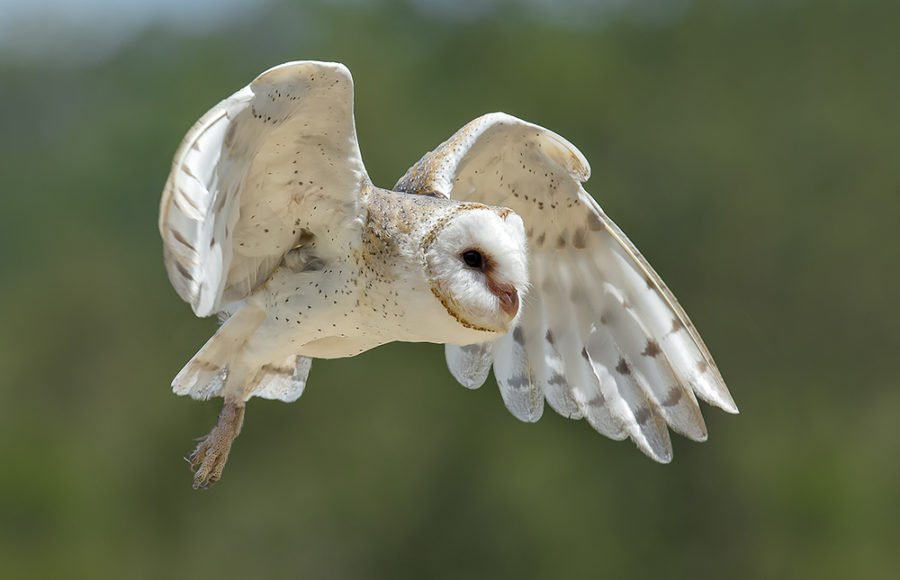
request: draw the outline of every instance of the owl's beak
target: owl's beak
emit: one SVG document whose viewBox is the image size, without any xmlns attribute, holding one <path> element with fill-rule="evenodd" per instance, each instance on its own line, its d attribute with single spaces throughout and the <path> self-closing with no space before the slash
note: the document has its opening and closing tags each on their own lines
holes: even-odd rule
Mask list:
<svg viewBox="0 0 900 580">
<path fill-rule="evenodd" d="M 512 284 L 506 283 L 499 283 L 488 277 L 488 285 L 490 289 L 498 299 L 501 308 L 505 314 L 507 314 L 511 321 L 518 314 L 519 306 L 519 296 L 517 290 Z"/>
<path fill-rule="evenodd" d="M 500 303 L 501 308 L 512 320 L 517 315 L 519 308 L 519 299 L 518 292 L 513 288 L 507 291 L 502 291 L 497 295 Z"/>
</svg>

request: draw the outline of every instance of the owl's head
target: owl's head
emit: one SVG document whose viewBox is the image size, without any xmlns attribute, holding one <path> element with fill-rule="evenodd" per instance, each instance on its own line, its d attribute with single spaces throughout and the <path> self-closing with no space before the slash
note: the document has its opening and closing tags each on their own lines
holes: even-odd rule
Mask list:
<svg viewBox="0 0 900 580">
<path fill-rule="evenodd" d="M 526 238 L 522 219 L 509 209 L 485 206 L 478 204 L 464 204 L 450 219 L 436 227 L 429 235 L 424 248 L 427 273 L 432 291 L 451 315 L 466 328 L 499 333 L 508 332 L 519 313 L 522 300 L 528 284 Z"/>
</svg>

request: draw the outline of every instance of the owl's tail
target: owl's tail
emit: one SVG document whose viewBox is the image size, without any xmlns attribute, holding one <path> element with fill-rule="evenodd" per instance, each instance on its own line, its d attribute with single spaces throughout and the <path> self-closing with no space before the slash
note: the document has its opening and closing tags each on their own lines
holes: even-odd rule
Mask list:
<svg viewBox="0 0 900 580">
<path fill-rule="evenodd" d="M 231 396 L 247 399 L 252 396 L 291 402 L 297 399 L 303 393 L 312 360 L 298 355 L 289 356 L 285 360 L 270 362 L 256 361 L 252 363 L 242 356 L 242 350 L 252 336 L 265 320 L 265 313 L 258 307 L 246 304 L 228 319 L 176 376 L 172 384 L 173 391 L 180 395 L 188 395 L 195 399 L 204 400 L 217 396 Z"/>
<path fill-rule="evenodd" d="M 265 319 L 265 312 L 252 304 L 243 306 L 225 322 L 175 377 L 172 383 L 173 391 L 179 395 L 188 395 L 194 399 L 205 400 L 215 396 L 224 395 L 225 384 L 238 386 L 245 381 L 247 373 L 239 367 L 240 351 Z"/>
</svg>

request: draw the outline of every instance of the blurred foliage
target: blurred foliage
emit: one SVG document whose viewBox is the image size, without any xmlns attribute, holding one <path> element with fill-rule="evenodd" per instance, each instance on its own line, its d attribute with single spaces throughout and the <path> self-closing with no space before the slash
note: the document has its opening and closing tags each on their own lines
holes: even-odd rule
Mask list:
<svg viewBox="0 0 900 580">
<path fill-rule="evenodd" d="M 896 578 L 900 572 L 900 390 L 897 385 L 900 182 L 899 5 L 890 1 L 690 2 L 671 18 L 540 18 L 507 1 L 467 19 L 439 16 L 402 1 L 277 3 L 229 28 L 196 36 L 153 29 L 101 62 L 82 67 L 54 62 L 0 65 L 0 222 L 0 573 L 3 577 L 612 578 Z M 711 439 L 702 446 L 677 438 L 675 462 L 657 466 L 627 443 L 614 443 L 548 411 L 538 425 L 520 424 L 507 413 L 492 382 L 476 393 L 454 385 L 436 345 L 390 345 L 349 360 L 315 362 L 308 391 L 296 405 L 253 400 L 223 482 L 208 493 L 193 492 L 183 456 L 214 421 L 219 405 L 175 398 L 168 381 L 216 328 L 212 320 L 196 320 L 168 286 L 155 223 L 159 196 L 177 141 L 204 111 L 271 65 L 298 58 L 344 61 L 355 74 L 360 145 L 375 183 L 388 187 L 421 155 L 479 113 L 500 109 L 549 127 L 578 145 L 594 167 L 588 188 L 640 247 L 681 299 L 713 351 L 743 414 L 734 418 L 706 407 Z"/>
</svg>

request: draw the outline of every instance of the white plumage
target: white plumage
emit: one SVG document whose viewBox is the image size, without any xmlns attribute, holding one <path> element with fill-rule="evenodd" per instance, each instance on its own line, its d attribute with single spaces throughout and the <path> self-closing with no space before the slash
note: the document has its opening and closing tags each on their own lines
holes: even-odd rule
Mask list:
<svg viewBox="0 0 900 580">
<path fill-rule="evenodd" d="M 352 107 L 352 78 L 343 64 L 294 61 L 271 69 L 203 116 L 180 144 L 162 199 L 160 221 L 167 271 L 175 289 L 200 317 L 218 313 L 226 322 L 172 382 L 175 392 L 201 398 L 220 395 L 227 401 L 218 425 L 191 457 L 197 488 L 218 480 L 232 441 L 240 429 L 245 401 L 253 396 L 293 401 L 303 393 L 312 358 L 351 356 L 390 340 L 444 342 L 450 372 L 464 387 L 479 388 L 492 367 L 505 405 L 521 421 L 538 421 L 546 400 L 555 411 L 573 419 L 585 418 L 598 432 L 615 439 L 631 438 L 648 456 L 665 463 L 673 456 L 667 427 L 700 442 L 708 435 L 694 395 L 731 413 L 738 412 L 713 360 L 688 317 L 648 263 L 581 185 L 591 174 L 587 161 L 573 145 L 553 132 L 499 112 L 473 120 L 413 166 L 390 192 L 371 185 L 357 145 Z"/>
</svg>

